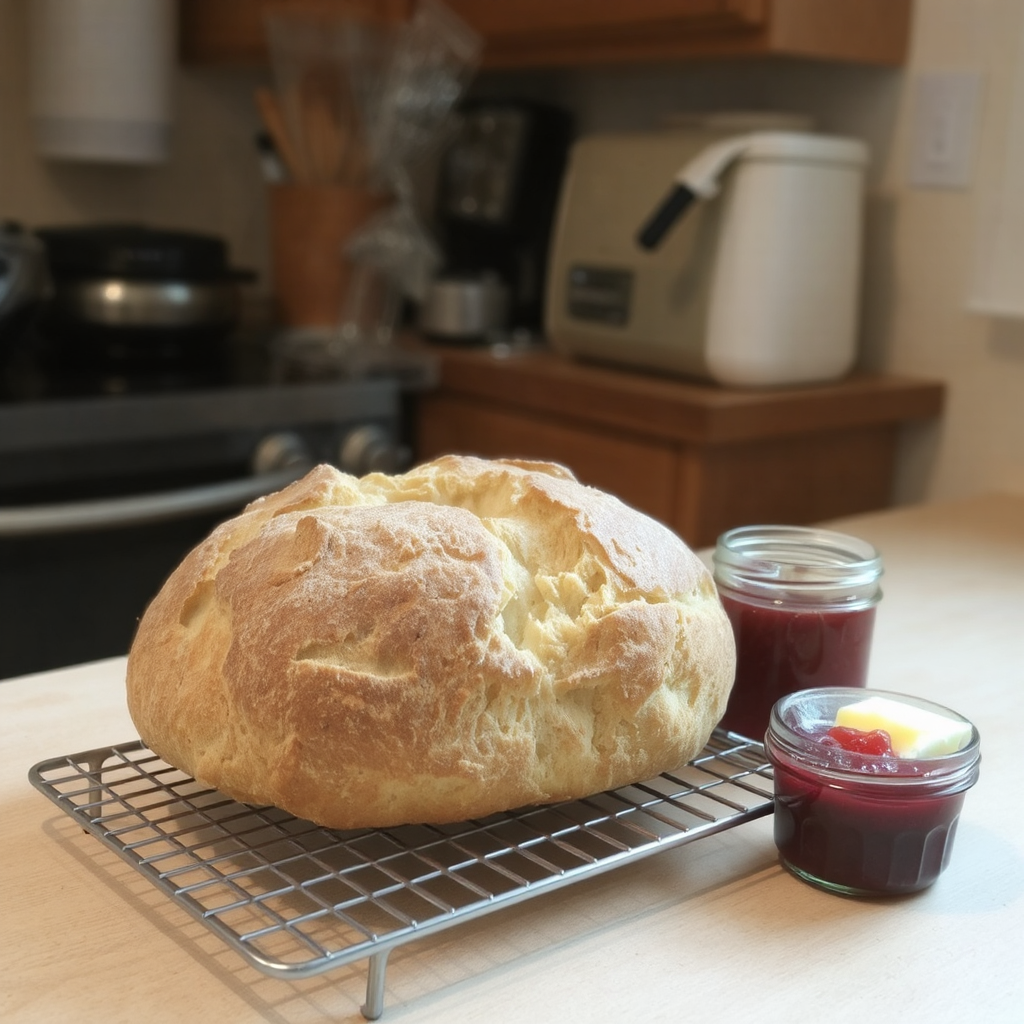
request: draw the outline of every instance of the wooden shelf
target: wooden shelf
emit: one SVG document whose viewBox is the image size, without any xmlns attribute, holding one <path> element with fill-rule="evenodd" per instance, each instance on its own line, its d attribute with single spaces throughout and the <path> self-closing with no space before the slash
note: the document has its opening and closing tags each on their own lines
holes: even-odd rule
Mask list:
<svg viewBox="0 0 1024 1024">
<path fill-rule="evenodd" d="M 885 65 L 902 65 L 907 52 L 912 0 L 623 0 L 447 0 L 445 4 L 483 35 L 485 68 L 565 67 L 612 63 L 773 55 Z M 308 6 L 367 13 L 393 20 L 408 17 L 416 0 L 180 0 L 181 54 L 186 63 L 262 65 L 268 61 L 262 20 L 268 7 Z"/>
<path fill-rule="evenodd" d="M 797 388 L 733 389 L 573 361 L 542 349 L 500 358 L 490 350 L 431 346 L 440 358 L 440 387 L 418 398 L 415 415 L 416 457 L 426 460 L 448 452 L 557 461 L 569 466 L 581 480 L 612 492 L 675 528 L 691 545 L 709 545 L 723 529 L 752 522 L 807 523 L 889 506 L 899 432 L 910 422 L 928 420 L 942 413 L 943 384 L 893 376 L 857 375 L 835 383 Z"/>
</svg>

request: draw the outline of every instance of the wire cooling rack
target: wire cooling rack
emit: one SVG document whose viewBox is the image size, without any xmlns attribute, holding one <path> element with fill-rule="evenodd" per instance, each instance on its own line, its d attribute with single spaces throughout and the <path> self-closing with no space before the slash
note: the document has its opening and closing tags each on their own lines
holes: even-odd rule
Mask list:
<svg viewBox="0 0 1024 1024">
<path fill-rule="evenodd" d="M 274 977 L 303 978 L 361 959 L 369 959 L 364 1017 L 375 1021 L 383 1011 L 386 962 L 389 951 L 402 944 L 668 848 L 676 847 L 772 812 L 772 774 L 760 744 L 717 730 L 700 756 L 678 770 L 581 800 L 524 809 L 451 825 L 422 825 L 342 832 L 326 829 L 275 808 L 240 804 L 199 783 L 136 742 L 45 760 L 29 770 L 32 784 L 261 971 Z"/>
</svg>

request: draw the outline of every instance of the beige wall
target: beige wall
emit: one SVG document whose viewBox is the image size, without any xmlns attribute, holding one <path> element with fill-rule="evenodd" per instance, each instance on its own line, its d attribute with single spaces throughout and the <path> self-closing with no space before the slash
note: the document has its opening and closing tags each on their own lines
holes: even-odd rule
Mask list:
<svg viewBox="0 0 1024 1024">
<path fill-rule="evenodd" d="M 1024 27 L 1024 0 L 918 0 L 909 66 L 900 70 L 819 65 L 811 62 L 748 61 L 482 78 L 480 91 L 514 91 L 558 98 L 576 110 L 580 131 L 652 127 L 674 112 L 712 108 L 794 110 L 813 115 L 819 129 L 862 137 L 872 146 L 863 310 L 862 364 L 868 367 L 944 380 L 949 387 L 948 409 L 941 423 L 907 431 L 894 497 L 902 503 L 1001 488 L 1024 490 L 1024 320 L 999 320 L 969 312 L 979 218 L 999 168 L 1008 107 L 1008 84 L 1018 68 L 1017 42 Z M 27 123 L 26 0 L 0 0 L 0 214 L 34 225 L 121 218 L 215 232 L 229 238 L 236 263 L 267 271 L 265 204 L 252 141 L 257 125 L 250 95 L 261 74 L 234 70 L 182 70 L 175 88 L 177 116 L 171 160 L 160 168 L 134 169 L 49 163 L 34 156 Z M 924 72 L 983 71 L 985 80 L 977 164 L 969 188 L 954 191 L 914 189 L 907 183 L 908 149 L 916 77 Z"/>
<path fill-rule="evenodd" d="M 934 375 L 949 382 L 948 412 L 939 431 L 908 445 L 903 472 L 904 488 L 911 482 L 932 498 L 996 488 L 1024 490 L 1024 320 L 990 318 L 967 311 L 974 287 L 979 228 L 992 187 L 997 182 L 1006 139 L 1009 93 L 1014 75 L 1020 73 L 1024 4 L 1019 0 L 919 0 L 907 83 L 919 72 L 955 70 L 984 71 L 985 79 L 976 167 L 970 188 L 960 191 L 913 190 L 906 184 L 906 152 L 913 98 L 911 87 L 903 90 L 897 123 L 898 151 L 886 165 L 883 186 L 894 202 L 891 280 L 880 281 L 869 271 L 869 324 L 877 324 L 884 366 L 896 371 Z"/>
</svg>

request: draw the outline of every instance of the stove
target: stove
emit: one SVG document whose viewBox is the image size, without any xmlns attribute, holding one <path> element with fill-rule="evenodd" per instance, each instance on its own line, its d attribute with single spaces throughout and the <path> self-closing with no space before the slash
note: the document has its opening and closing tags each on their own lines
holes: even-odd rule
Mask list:
<svg viewBox="0 0 1024 1024">
<path fill-rule="evenodd" d="M 329 463 L 355 475 L 405 469 L 412 451 L 403 410 L 410 395 L 433 385 L 436 367 L 427 354 L 388 351 L 347 363 L 347 370 L 304 380 L 301 374 L 284 373 L 261 345 L 262 358 L 236 361 L 235 370 L 208 386 L 132 388 L 123 393 L 57 393 L 0 402 L 0 606 L 6 639 L 0 646 L 0 679 L 126 653 L 139 616 L 170 571 L 215 525 L 257 497 L 286 485 L 317 463 Z"/>
</svg>

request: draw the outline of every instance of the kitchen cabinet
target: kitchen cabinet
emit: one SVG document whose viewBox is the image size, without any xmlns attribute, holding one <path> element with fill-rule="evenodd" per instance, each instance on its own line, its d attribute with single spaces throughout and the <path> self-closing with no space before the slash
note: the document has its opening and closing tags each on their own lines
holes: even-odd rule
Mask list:
<svg viewBox="0 0 1024 1024">
<path fill-rule="evenodd" d="M 737 390 L 573 361 L 543 349 L 499 357 L 500 350 L 431 346 L 439 358 L 439 387 L 417 397 L 413 417 L 417 460 L 426 460 L 447 453 L 550 460 L 568 465 L 582 481 L 612 492 L 673 528 L 693 546 L 711 545 L 721 530 L 751 522 L 807 523 L 884 508 L 891 503 L 895 458 L 900 435 L 907 424 L 939 416 L 945 391 L 941 383 L 880 375 L 855 375 L 841 381 L 812 387 Z"/>
<path fill-rule="evenodd" d="M 446 4 L 484 36 L 484 67 L 500 68 L 586 65 L 590 64 L 773 55 L 890 65 L 902 64 L 907 52 L 912 0 L 620 0 L 445 0 Z M 263 16 L 267 6 L 310 5 L 306 0 L 180 0 L 182 58 L 191 63 L 266 63 Z M 321 0 L 319 7 L 365 11 L 395 20 L 407 16 L 416 0 Z"/>
<path fill-rule="evenodd" d="M 909 34 L 910 0 L 663 0 L 518 0 L 514 3 L 499 3 L 494 0 L 445 0 L 448 5 L 485 36 L 485 64 L 496 67 L 559 65 L 564 66 L 625 61 L 652 61 L 684 58 L 765 55 L 770 54 L 887 64 L 903 63 Z"/>
<path fill-rule="evenodd" d="M 391 21 L 407 19 L 415 0 L 179 0 L 179 49 L 183 63 L 195 65 L 220 65 L 265 66 L 269 60 L 265 32 L 265 16 L 270 9 L 288 10 L 346 11 L 369 18 Z"/>
</svg>

